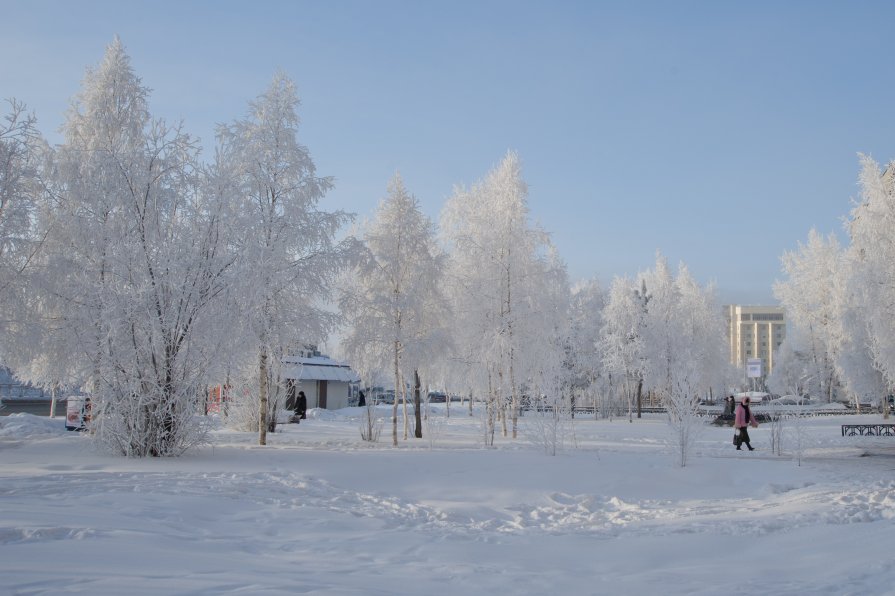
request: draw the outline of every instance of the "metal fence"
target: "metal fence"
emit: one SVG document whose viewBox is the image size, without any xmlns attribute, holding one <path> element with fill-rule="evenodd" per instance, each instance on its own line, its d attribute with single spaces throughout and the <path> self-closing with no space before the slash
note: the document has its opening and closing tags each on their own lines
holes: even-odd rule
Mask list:
<svg viewBox="0 0 895 596">
<path fill-rule="evenodd" d="M 50 416 L 51 400 L 49 399 L 30 400 L 28 399 L 0 400 L 0 416 L 6 416 L 18 413 L 26 413 L 41 416 Z M 60 399 L 56 401 L 55 416 L 64 418 L 66 414 L 67 401 Z"/>
</svg>

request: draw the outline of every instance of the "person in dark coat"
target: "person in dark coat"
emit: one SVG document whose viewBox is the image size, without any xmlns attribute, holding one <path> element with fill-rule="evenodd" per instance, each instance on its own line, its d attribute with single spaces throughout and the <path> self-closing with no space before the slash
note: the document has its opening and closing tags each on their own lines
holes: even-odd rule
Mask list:
<svg viewBox="0 0 895 596">
<path fill-rule="evenodd" d="M 303 391 L 299 391 L 297 399 L 296 398 L 295 416 L 297 420 L 306 419 L 307 405 L 307 400 L 305 395 Z"/>
<path fill-rule="evenodd" d="M 738 431 L 736 438 L 736 449 L 740 450 L 742 444 L 746 444 L 749 450 L 754 450 L 750 443 L 750 438 L 747 431 L 747 427 L 751 425 L 753 428 L 757 428 L 758 424 L 757 420 L 751 412 L 749 406 L 750 402 L 750 398 L 746 395 L 736 409 L 734 426 Z"/>
<path fill-rule="evenodd" d="M 366 406 L 365 394 L 364 394 L 363 390 L 359 391 L 358 403 L 358 407 L 362 407 Z"/>
<path fill-rule="evenodd" d="M 735 407 L 736 405 L 734 396 L 731 395 L 726 398 L 725 402 L 725 406 L 724 415 L 733 417 L 735 412 Z"/>
</svg>

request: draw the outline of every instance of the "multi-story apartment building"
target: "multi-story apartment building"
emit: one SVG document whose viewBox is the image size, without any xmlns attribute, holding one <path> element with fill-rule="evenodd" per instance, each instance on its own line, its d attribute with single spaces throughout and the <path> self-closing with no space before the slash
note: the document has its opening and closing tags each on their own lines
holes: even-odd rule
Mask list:
<svg viewBox="0 0 895 596">
<path fill-rule="evenodd" d="M 724 305 L 723 310 L 727 321 L 730 362 L 744 369 L 748 359 L 758 358 L 762 359 L 762 377 L 766 377 L 773 371 L 775 356 L 786 335 L 785 313 L 783 307 L 765 306 Z"/>
</svg>

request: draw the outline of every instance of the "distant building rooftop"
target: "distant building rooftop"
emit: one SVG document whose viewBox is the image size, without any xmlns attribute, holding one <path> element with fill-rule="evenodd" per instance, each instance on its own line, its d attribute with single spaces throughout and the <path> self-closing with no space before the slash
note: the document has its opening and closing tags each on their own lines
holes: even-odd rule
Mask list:
<svg viewBox="0 0 895 596">
<path fill-rule="evenodd" d="M 339 362 L 321 354 L 320 356 L 302 357 L 291 356 L 283 358 L 283 377 L 303 381 L 330 381 L 350 383 L 360 382 L 360 377 L 348 364 Z"/>
</svg>

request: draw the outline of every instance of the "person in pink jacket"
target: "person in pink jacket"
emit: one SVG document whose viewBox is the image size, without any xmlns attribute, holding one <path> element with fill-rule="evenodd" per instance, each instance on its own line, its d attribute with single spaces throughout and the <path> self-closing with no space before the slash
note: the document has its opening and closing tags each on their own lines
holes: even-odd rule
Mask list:
<svg viewBox="0 0 895 596">
<path fill-rule="evenodd" d="M 741 403 L 737 405 L 735 412 L 735 417 L 734 426 L 738 433 L 736 437 L 736 449 L 741 450 L 741 445 L 745 443 L 749 450 L 754 450 L 750 443 L 750 439 L 746 428 L 750 425 L 754 428 L 758 427 L 757 421 L 749 408 L 750 398 L 747 396 L 742 399 Z"/>
</svg>

